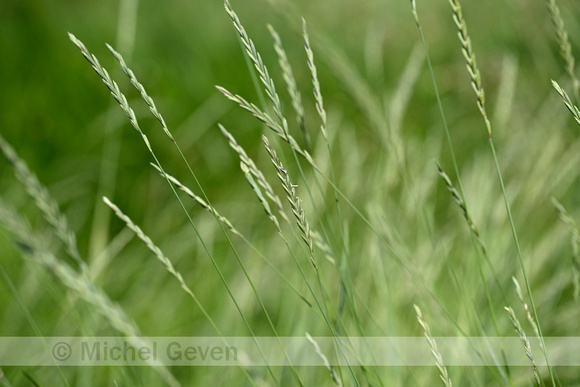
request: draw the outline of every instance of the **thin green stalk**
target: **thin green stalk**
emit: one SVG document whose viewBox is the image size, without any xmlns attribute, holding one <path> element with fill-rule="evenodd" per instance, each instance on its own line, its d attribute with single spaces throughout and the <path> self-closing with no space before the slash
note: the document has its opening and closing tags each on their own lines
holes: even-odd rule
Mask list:
<svg viewBox="0 0 580 387">
<path fill-rule="evenodd" d="M 457 161 L 446 118 L 441 100 L 440 95 L 433 68 L 428 48 L 418 16 L 415 0 L 411 0 L 413 17 L 419 32 L 423 47 L 425 52 L 430 75 L 434 90 L 441 119 L 442 119 L 443 126 L 453 165 L 459 188 L 459 192 L 464 203 L 466 203 L 462 182 L 461 181 L 459 169 Z"/>
</svg>

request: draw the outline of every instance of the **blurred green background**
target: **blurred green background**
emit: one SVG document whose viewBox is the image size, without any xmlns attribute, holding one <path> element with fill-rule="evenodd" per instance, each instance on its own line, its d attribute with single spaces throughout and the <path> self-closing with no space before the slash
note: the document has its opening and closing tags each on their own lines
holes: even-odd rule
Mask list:
<svg viewBox="0 0 580 387">
<path fill-rule="evenodd" d="M 214 270 L 163 179 L 150 166 L 151 156 L 97 75 L 68 38 L 69 31 L 82 41 L 121 86 L 167 172 L 194 185 L 179 157 L 104 44 L 108 43 L 121 53 L 151 95 L 213 204 L 262 249 L 274 252 L 280 242 L 271 237 L 268 220 L 240 172 L 237 159 L 216 125 L 223 123 L 276 185 L 276 178 L 259 138 L 267 132 L 255 119 L 222 96 L 214 87 L 218 84 L 260 106 L 260 101 L 232 23 L 219 0 L 179 1 L 84 1 L 4 0 L 0 2 L 0 130 L 58 202 L 77 236 L 81 253 L 92 264 L 102 265 L 95 280 L 137 323 L 145 336 L 215 335 L 191 301 L 146 249 L 103 204 L 100 196 L 107 195 L 155 241 L 173 261 L 227 335 L 248 334 L 240 321 L 227 321 L 236 313 Z M 420 257 L 437 296 L 453 309 L 455 296 L 446 281 L 446 269 L 432 268 L 434 257 L 460 261 L 470 249 L 466 228 L 436 175 L 433 157 L 452 170 L 431 80 L 425 64 L 409 1 L 377 0 L 290 1 L 280 0 L 232 0 L 232 4 L 274 78 L 291 126 L 294 118 L 266 25 L 272 24 L 280 34 L 302 92 L 312 135 L 320 145 L 315 107 L 301 34 L 301 16 L 308 22 L 331 133 L 342 139 L 332 151 L 344 190 L 365 213 L 372 213 L 374 203 L 385 204 L 386 217 L 399 230 L 398 241 Z M 550 18 L 543 1 L 464 1 L 464 13 L 482 74 L 498 148 L 506 150 L 500 156 L 517 218 L 526 252 L 549 251 L 533 269 L 535 285 L 546 290 L 564 264 L 548 265 L 549 257 L 570 255 L 566 234 L 548 200 L 552 194 L 572 209 L 579 208 L 578 180 L 571 156 L 559 165 L 553 160 L 577 148 L 578 131 L 549 82 L 554 78 L 569 90 Z M 511 292 L 510 276 L 518 271 L 503 260 L 514 252 L 502 208 L 484 132 L 447 1 L 421 1 L 417 4 L 468 195 L 492 253 L 509 275 L 498 280 Z M 67 291 L 40 268 L 20 259 L 5 230 L 0 242 L 0 262 L 44 335 L 112 334 L 102 317 L 66 298 Z M 446 247 L 431 255 L 420 249 L 424 241 L 414 232 L 422 216 L 409 210 L 407 192 L 394 176 L 395 183 L 376 182 L 378 165 L 403 148 L 404 169 L 397 172 L 419 182 L 427 176 L 437 188 L 429 188 L 430 227 Z M 199 228 L 238 294 L 258 334 L 269 335 L 269 329 L 248 292 L 214 218 L 188 202 Z M 420 68 L 401 121 L 399 148 L 390 148 L 364 100 L 365 95 L 384 111 L 386 120 L 402 75 L 414 54 Z M 0 196 L 19 210 L 45 236 L 48 229 L 4 159 L 0 163 Z M 5 280 L 0 283 L 0 330 L 3 336 L 33 335 Z M 393 301 L 387 321 L 400 329 L 371 332 L 386 335 L 421 334 L 412 311 L 413 294 Z M 282 335 L 312 328 L 311 334 L 325 334 L 324 330 L 304 320 L 284 320 L 288 291 L 262 292 L 274 312 Z M 561 325 L 561 319 L 577 318 L 579 313 L 569 309 L 571 287 L 546 297 L 551 308 L 565 307 L 563 313 L 546 321 L 546 330 L 553 335 L 579 335 L 568 323 Z M 580 2 L 561 1 L 562 13 L 574 52 L 580 42 Z M 185 380 L 230 382 L 240 375 L 234 370 L 224 374 L 200 369 L 183 371 Z M 239 250 L 265 290 L 278 283 L 269 271 L 260 279 L 261 267 L 256 256 L 245 245 Z M 51 386 L 51 370 L 35 369 L 36 378 Z M 359 221 L 351 226 L 354 251 L 357 235 L 366 235 Z M 19 369 L 3 370 L 12 380 L 23 380 Z M 369 299 L 369 308 L 380 308 L 380 289 L 378 300 Z M 99 255 L 107 246 L 113 249 L 108 259 Z M 455 334 L 447 324 L 437 334 Z M 558 235 L 558 247 L 549 247 L 554 235 Z M 542 150 L 550 148 L 549 156 L 542 158 Z M 50 245 L 65 255 L 55 241 Z M 383 183 L 393 191 L 382 191 Z"/>
</svg>

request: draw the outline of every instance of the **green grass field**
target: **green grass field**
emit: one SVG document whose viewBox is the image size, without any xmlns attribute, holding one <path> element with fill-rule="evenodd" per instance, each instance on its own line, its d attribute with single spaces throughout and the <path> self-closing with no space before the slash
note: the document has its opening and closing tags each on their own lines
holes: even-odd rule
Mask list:
<svg viewBox="0 0 580 387">
<path fill-rule="evenodd" d="M 0 381 L 5 386 L 301 385 L 390 386 L 470 385 L 479 386 L 580 386 L 579 368 L 546 358 L 543 337 L 578 337 L 580 274 L 578 260 L 580 197 L 579 83 L 574 61 L 580 42 L 580 6 L 573 1 L 499 2 L 338 0 L 331 2 L 267 0 L 187 2 L 122 0 L 97 2 L 8 1 L 0 4 L 0 279 L 0 333 L 5 337 L 226 337 L 423 337 L 431 366 L 199 366 L 0 366 Z M 518 346 L 528 365 L 447 366 L 437 347 L 438 337 L 521 337 Z"/>
</svg>

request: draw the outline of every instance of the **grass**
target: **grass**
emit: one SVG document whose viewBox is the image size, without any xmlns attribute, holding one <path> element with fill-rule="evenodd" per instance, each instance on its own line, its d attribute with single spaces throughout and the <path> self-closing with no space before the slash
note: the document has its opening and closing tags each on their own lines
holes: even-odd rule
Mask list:
<svg viewBox="0 0 580 387">
<path fill-rule="evenodd" d="M 446 385 L 565 386 L 579 384 L 577 367 L 562 367 L 552 362 L 544 336 L 577 336 L 579 280 L 578 243 L 580 142 L 576 125 L 580 120 L 575 62 L 578 10 L 571 3 L 551 1 L 535 4 L 399 3 L 368 1 L 354 7 L 339 0 L 332 15 L 309 2 L 251 0 L 248 4 L 228 1 L 182 9 L 124 0 L 119 7 L 118 27 L 105 22 L 116 9 L 86 4 L 95 13 L 95 31 L 79 23 L 66 22 L 71 45 L 62 30 L 54 38 L 54 54 L 38 60 L 40 46 L 29 46 L 27 36 L 12 34 L 29 55 L 14 78 L 0 71 L 3 106 L 0 173 L 1 323 L 3 336 L 126 336 L 138 344 L 148 336 L 214 336 L 225 344 L 235 335 L 252 338 L 264 362 L 269 354 L 257 338 L 271 336 L 287 361 L 291 359 L 284 337 L 302 338 L 321 366 L 211 367 L 1 367 L 0 380 L 6 385 L 184 385 Z M 354 362 L 347 337 L 425 336 L 433 356 L 431 366 L 378 367 Z M 480 367 L 449 366 L 440 350 L 443 337 L 514 336 L 514 328 L 530 365 L 520 368 L 500 363 L 512 348 L 500 348 L 493 354 L 498 363 Z M 68 19 L 53 15 L 29 28 L 40 39 L 50 39 L 42 29 Z M 35 59 L 47 74 L 26 84 L 27 95 L 19 87 Z M 316 338 L 331 336 L 337 347 L 330 353 Z M 17 22 L 0 23 L 5 32 L 23 30 Z M 344 366 L 333 365 L 332 358 L 346 361 Z M 25 4 L 20 14 L 33 15 Z"/>
</svg>

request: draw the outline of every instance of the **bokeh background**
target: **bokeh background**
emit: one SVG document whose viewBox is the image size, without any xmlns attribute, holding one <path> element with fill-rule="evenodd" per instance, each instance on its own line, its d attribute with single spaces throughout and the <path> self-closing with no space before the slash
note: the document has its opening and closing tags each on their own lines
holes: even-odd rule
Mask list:
<svg viewBox="0 0 580 387">
<path fill-rule="evenodd" d="M 68 38 L 67 31 L 81 39 L 122 88 L 167 172 L 194 185 L 182 161 L 104 44 L 108 43 L 121 53 L 154 100 L 212 203 L 265 252 L 282 248 L 240 170 L 238 160 L 219 131 L 217 122 L 229 129 L 275 185 L 277 181 L 259 137 L 268 130 L 216 90 L 218 84 L 260 105 L 260 99 L 232 23 L 220 0 L 0 1 L 0 133 L 17 151 L 60 205 L 77 237 L 81 253 L 94 270 L 95 282 L 133 318 L 145 336 L 215 335 L 186 294 L 100 200 L 106 194 L 166 252 L 227 335 L 247 334 L 214 270 L 165 181 L 149 165 L 152 157 L 97 75 Z M 294 118 L 267 27 L 270 23 L 280 34 L 302 93 L 312 137 L 322 145 L 301 34 L 301 16 L 308 23 L 333 140 L 333 155 L 341 187 L 358 207 L 396 234 L 393 238 L 421 269 L 438 299 L 468 327 L 475 320 L 457 303 L 450 277 L 472 290 L 477 308 L 487 308 L 477 271 L 464 262 L 475 255 L 462 219 L 435 171 L 434 157 L 451 173 L 452 166 L 430 77 L 409 1 L 375 0 L 294 1 L 232 0 L 232 4 L 274 78 L 291 124 Z M 562 201 L 573 215 L 579 213 L 577 157 L 578 130 L 549 81 L 554 78 L 571 91 L 544 1 L 464 1 L 463 10 L 481 71 L 504 175 L 527 256 L 546 335 L 578 335 L 571 321 L 580 317 L 572 293 L 569 236 L 550 202 L 551 195 Z M 479 115 L 447 1 L 420 1 L 417 5 L 469 202 L 505 288 L 497 291 L 497 313 L 503 313 L 503 290 L 517 306 L 510 275 L 518 275 L 518 265 L 483 125 Z M 11 282 L 44 335 L 114 334 L 102 317 L 67 293 L 66 289 L 40 267 L 21 258 L 11 241 L 9 229 L 0 237 L 0 259 L 5 275 L 0 284 L 0 331 L 3 336 L 35 336 L 9 286 Z M 413 284 L 402 285 L 394 283 L 361 291 L 383 329 L 369 328 L 376 335 L 422 335 L 411 305 L 422 297 Z M 258 335 L 271 334 L 214 219 L 191 203 L 186 203 L 202 235 L 219 262 Z M 246 245 L 239 252 L 256 279 L 283 335 L 328 333 L 305 317 L 292 320 L 290 311 L 297 302 L 286 288 L 269 291 L 279 283 Z M 0 197 L 17 209 L 66 261 L 65 254 L 17 180 L 9 163 L 0 160 Z M 350 225 L 352 250 L 362 252 L 352 271 L 363 281 L 371 278 L 372 249 L 363 247 L 367 232 L 359 218 Z M 201 369 L 174 371 L 183 382 L 224 383 L 237 380 L 240 371 L 219 372 Z M 574 53 L 580 41 L 580 3 L 562 0 L 560 5 Z M 52 385 L 56 370 L 6 368 L 6 379 L 18 386 L 28 372 L 41 385 Z M 436 383 L 436 369 L 424 373 L 404 372 L 389 375 L 402 385 Z M 97 376 L 102 383 L 136 383 L 129 371 L 111 369 Z M 431 311 L 437 335 L 455 335 L 453 326 L 435 305 Z M 410 89 L 393 138 L 391 115 L 405 81 Z M 67 371 L 68 382 L 75 386 L 94 377 L 90 370 Z M 456 369 L 457 381 L 473 382 L 473 374 Z M 579 383 L 572 370 L 563 371 L 561 379 Z M 502 333 L 513 334 L 508 318 L 504 318 Z M 273 258 L 282 270 L 288 265 L 282 256 Z M 153 371 L 139 381 L 156 380 Z M 322 370 L 311 381 L 326 380 Z M 413 206 L 425 202 L 425 214 Z M 381 257 L 389 255 L 379 248 L 374 255 Z M 485 309 L 481 321 L 490 322 Z M 405 71 L 417 73 L 404 79 Z M 484 386 L 490 380 L 476 378 Z"/>
</svg>

